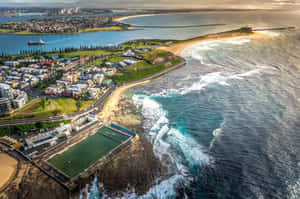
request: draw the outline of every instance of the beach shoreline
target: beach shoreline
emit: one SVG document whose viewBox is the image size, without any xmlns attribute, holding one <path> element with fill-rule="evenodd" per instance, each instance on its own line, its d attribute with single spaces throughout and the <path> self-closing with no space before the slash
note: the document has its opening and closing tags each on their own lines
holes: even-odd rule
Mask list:
<svg viewBox="0 0 300 199">
<path fill-rule="evenodd" d="M 18 164 L 17 160 L 8 155 L 4 153 L 0 152 L 0 163 L 1 161 L 0 168 L 0 188 L 1 188 L 13 177 L 15 172 L 16 172 L 17 168 L 17 164 Z"/>
<path fill-rule="evenodd" d="M 247 33 L 241 32 L 234 32 L 228 31 L 230 32 L 219 33 L 215 34 L 211 34 L 200 37 L 194 38 L 187 40 L 179 40 L 178 42 L 171 44 L 167 46 L 163 46 L 158 48 L 160 50 L 164 50 L 172 53 L 177 56 L 181 56 L 182 52 L 187 48 L 193 45 L 200 44 L 198 43 L 213 41 L 217 41 L 242 38 L 251 37 L 268 36 L 268 35 L 264 33 L 254 32 Z M 99 117 L 105 121 L 109 121 L 112 112 L 115 112 L 119 110 L 119 107 L 118 107 L 122 94 L 129 89 L 136 86 L 148 83 L 153 80 L 152 79 L 148 79 L 148 80 L 137 82 L 123 86 L 120 87 L 116 89 L 108 99 L 102 111 L 99 115 Z"/>
<path fill-rule="evenodd" d="M 120 21 L 125 20 L 131 18 L 142 17 L 147 16 L 162 15 L 160 14 L 132 14 L 134 15 L 122 16 L 114 18 L 113 19 L 114 22 L 122 22 Z"/>
<path fill-rule="evenodd" d="M 167 46 L 160 47 L 157 49 L 168 51 L 173 53 L 174 55 L 181 56 L 182 52 L 187 48 L 194 45 L 205 42 L 221 41 L 223 40 L 236 39 L 250 37 L 266 36 L 268 34 L 258 32 L 246 33 L 225 33 L 227 32 L 223 33 L 212 34 L 205 36 L 188 40 L 184 40 L 177 42 L 179 43 L 174 43 Z"/>
<path fill-rule="evenodd" d="M 121 99 L 122 94 L 129 89 L 136 86 L 140 85 L 145 84 L 151 81 L 152 80 L 147 80 L 143 81 L 127 85 L 117 88 L 109 98 L 102 111 L 100 114 L 100 118 L 101 118 L 106 121 L 109 121 L 109 119 L 112 115 L 112 112 L 115 111 L 119 110 L 119 108 L 118 106 Z"/>
</svg>

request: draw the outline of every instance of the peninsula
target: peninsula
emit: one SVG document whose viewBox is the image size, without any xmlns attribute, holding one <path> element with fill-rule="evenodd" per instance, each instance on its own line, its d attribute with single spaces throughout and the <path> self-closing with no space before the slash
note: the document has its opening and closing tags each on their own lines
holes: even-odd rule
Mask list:
<svg viewBox="0 0 300 199">
<path fill-rule="evenodd" d="M 66 17 L 58 18 L 34 19 L 22 21 L 14 21 L 0 24 L 0 34 L 18 34 L 22 35 L 31 34 L 71 34 L 88 32 L 111 31 L 128 30 L 130 27 L 130 25 L 117 22 L 112 20 L 112 17 L 108 16 L 96 16 L 94 17 Z"/>
</svg>

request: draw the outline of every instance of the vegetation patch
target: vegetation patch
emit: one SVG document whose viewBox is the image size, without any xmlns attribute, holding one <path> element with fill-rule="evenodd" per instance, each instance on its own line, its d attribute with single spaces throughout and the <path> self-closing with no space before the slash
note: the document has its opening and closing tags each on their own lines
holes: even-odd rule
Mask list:
<svg viewBox="0 0 300 199">
<path fill-rule="evenodd" d="M 23 133 L 25 132 L 29 132 L 29 131 L 42 129 L 58 127 L 62 123 L 66 124 L 70 122 L 66 120 L 62 120 L 64 121 L 45 122 L 39 122 L 28 124 L 9 125 L 5 126 L 0 126 L 0 136 L 10 135 Z"/>
<path fill-rule="evenodd" d="M 128 28 L 127 27 L 115 26 L 112 26 L 108 27 L 101 27 L 91 28 L 81 29 L 77 32 L 75 33 L 80 33 L 93 32 L 108 31 L 115 31 L 128 30 Z"/>
<path fill-rule="evenodd" d="M 97 101 L 95 100 L 81 100 L 81 104 L 79 108 L 76 100 L 72 98 L 62 97 L 61 98 L 55 99 L 51 99 L 43 98 L 35 99 L 29 103 L 21 109 L 16 112 L 11 116 L 3 118 L 0 119 L 3 120 L 8 120 L 23 119 L 44 118 L 63 115 L 75 113 L 75 112 L 86 109 L 94 103 Z"/>
<path fill-rule="evenodd" d="M 178 59 L 173 60 L 170 65 L 163 64 L 151 67 L 152 68 L 143 68 L 145 69 L 127 71 L 123 73 L 119 73 L 115 75 L 112 77 L 113 81 L 117 84 L 121 84 L 127 82 L 136 80 L 144 78 L 155 74 L 163 70 L 179 63 L 180 63 L 181 59 L 180 58 L 176 58 Z"/>
</svg>

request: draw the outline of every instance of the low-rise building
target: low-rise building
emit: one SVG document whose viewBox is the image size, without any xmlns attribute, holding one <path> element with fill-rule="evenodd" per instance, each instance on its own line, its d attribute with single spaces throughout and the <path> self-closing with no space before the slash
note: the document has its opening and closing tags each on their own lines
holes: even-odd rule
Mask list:
<svg viewBox="0 0 300 199">
<path fill-rule="evenodd" d="M 107 79 L 103 81 L 102 85 L 106 87 L 109 87 L 113 85 L 113 81 L 111 79 Z"/>
<path fill-rule="evenodd" d="M 129 65 L 134 65 L 138 63 L 138 61 L 134 59 L 124 59 L 123 62 Z"/>
<path fill-rule="evenodd" d="M 13 99 L 13 89 L 7 84 L 0 83 L 0 95 L 1 95 L 0 97 L 4 98 Z"/>
<path fill-rule="evenodd" d="M 9 99 L 7 98 L 0 98 L 0 113 L 1 111 L 0 115 L 2 116 L 6 116 L 9 115 L 12 110 L 12 107 Z"/>
<path fill-rule="evenodd" d="M 104 75 L 102 74 L 98 74 L 100 73 L 96 74 L 93 76 L 93 79 L 97 85 L 101 85 L 101 84 L 104 80 Z"/>
<path fill-rule="evenodd" d="M 55 145 L 58 138 L 57 139 L 57 134 L 53 132 L 45 132 L 47 133 L 42 133 L 32 137 L 28 138 L 25 139 L 26 147 L 28 149 L 36 147 L 42 145 L 46 144 Z"/>
<path fill-rule="evenodd" d="M 59 137 L 64 136 L 69 137 L 71 134 L 72 128 L 70 124 L 65 124 L 67 125 L 63 125 L 57 128 L 56 129 L 55 131 L 57 132 Z"/>
<path fill-rule="evenodd" d="M 97 99 L 99 97 L 100 93 L 100 89 L 98 88 L 90 88 L 88 89 L 89 95 L 89 99 Z"/>
<path fill-rule="evenodd" d="M 28 101 L 28 97 L 26 92 L 22 91 L 21 90 L 19 94 L 13 101 L 14 108 L 21 108 L 26 105 Z"/>
<path fill-rule="evenodd" d="M 5 61 L 4 63 L 6 66 L 15 67 L 19 65 L 20 63 L 17 61 Z"/>
</svg>

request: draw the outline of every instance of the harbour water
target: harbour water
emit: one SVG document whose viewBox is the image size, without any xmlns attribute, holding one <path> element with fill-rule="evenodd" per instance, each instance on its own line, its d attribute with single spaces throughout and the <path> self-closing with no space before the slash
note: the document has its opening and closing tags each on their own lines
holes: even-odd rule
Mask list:
<svg viewBox="0 0 300 199">
<path fill-rule="evenodd" d="M 154 146 L 155 154 L 163 160 L 162 156 L 167 155 L 172 161 L 168 165 L 171 173 L 166 179 L 158 180 L 145 195 L 139 196 L 133 191 L 124 194 L 124 198 L 190 198 L 194 199 L 207 198 L 236 198 L 292 199 L 300 198 L 300 95 L 300 30 L 290 31 L 271 32 L 267 37 L 235 39 L 197 44 L 186 49 L 182 54 L 187 60 L 187 65 L 145 85 L 132 89 L 134 102 L 143 114 L 145 133 Z M 226 26 L 179 29 L 150 29 L 122 32 L 109 32 L 68 35 L 42 36 L 43 40 L 49 43 L 45 48 L 83 45 L 91 44 L 96 45 L 116 44 L 123 41 L 139 38 L 186 38 L 248 25 L 260 27 L 299 26 L 299 11 L 280 11 L 260 12 L 225 12 L 151 16 L 128 19 L 124 22 L 142 25 L 189 25 L 209 23 L 226 23 Z M 34 40 L 34 36 L 22 36 L 0 35 L 0 48 L 10 52 L 16 52 L 25 47 L 20 42 L 27 39 Z M 99 184 L 96 178 L 88 198 L 98 198 L 99 190 L 95 184 Z M 99 198 L 109 198 L 104 192 Z M 7 45 L 6 40 L 14 43 Z"/>
<path fill-rule="evenodd" d="M 297 17 L 299 17 L 299 13 L 295 11 L 277 11 L 267 12 L 263 11 L 257 12 L 252 11 L 250 12 L 202 12 L 191 14 L 181 14 L 161 15 L 130 18 L 122 22 L 140 25 L 152 25 L 171 26 L 217 24 L 227 24 L 223 26 L 203 27 L 179 28 L 180 29 L 172 28 L 163 29 L 155 28 L 137 28 L 130 31 L 119 31 L 101 32 L 59 35 L 20 35 L 0 34 L 0 53 L 12 54 L 16 54 L 23 50 L 36 50 L 49 51 L 68 47 L 93 46 L 99 46 L 116 45 L 129 40 L 140 39 L 185 39 L 211 33 L 215 33 L 249 25 L 255 27 L 283 26 L 292 25 L 290 21 L 297 21 Z M 21 17 L 10 17 L 0 18 L 0 22 L 3 22 L 19 20 L 35 18 L 42 18 L 46 16 L 23 16 Z M 27 41 L 37 41 L 41 39 L 47 44 L 43 46 L 28 46 Z M 283 16 L 285 17 L 283 21 Z"/>
</svg>

